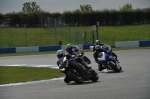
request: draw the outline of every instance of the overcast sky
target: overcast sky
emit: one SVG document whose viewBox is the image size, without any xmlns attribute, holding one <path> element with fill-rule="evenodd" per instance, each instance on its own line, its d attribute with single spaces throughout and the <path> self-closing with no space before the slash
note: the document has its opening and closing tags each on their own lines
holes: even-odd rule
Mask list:
<svg viewBox="0 0 150 99">
<path fill-rule="evenodd" d="M 50 12 L 50 13 L 57 12 L 63 13 L 65 11 L 72 11 L 80 8 L 80 5 L 84 5 L 89 4 L 92 6 L 93 10 L 111 9 L 115 9 L 117 10 L 125 4 L 130 3 L 132 4 L 132 6 L 134 9 L 139 8 L 146 8 L 150 7 L 150 0 L 0 0 L 0 13 L 5 14 L 5 13 L 14 12 L 22 11 L 23 3 L 28 2 L 36 2 L 37 6 L 38 4 L 42 10 Z"/>
</svg>

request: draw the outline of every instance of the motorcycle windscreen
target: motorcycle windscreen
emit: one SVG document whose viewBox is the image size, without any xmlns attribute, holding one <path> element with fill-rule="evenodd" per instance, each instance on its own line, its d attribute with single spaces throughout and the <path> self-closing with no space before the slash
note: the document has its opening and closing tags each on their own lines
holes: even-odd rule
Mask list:
<svg viewBox="0 0 150 99">
<path fill-rule="evenodd" d="M 105 54 L 106 53 L 102 52 L 98 54 L 98 60 L 101 61 L 105 60 Z"/>
</svg>

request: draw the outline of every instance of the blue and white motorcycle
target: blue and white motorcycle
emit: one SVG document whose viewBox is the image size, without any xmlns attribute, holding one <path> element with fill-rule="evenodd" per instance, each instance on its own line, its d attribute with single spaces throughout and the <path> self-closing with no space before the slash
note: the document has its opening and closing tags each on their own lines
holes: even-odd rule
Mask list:
<svg viewBox="0 0 150 99">
<path fill-rule="evenodd" d="M 107 45 L 108 44 L 103 44 L 103 46 L 101 46 L 102 49 L 108 52 L 110 53 L 108 54 L 110 54 L 115 57 L 116 57 L 117 60 L 118 57 L 112 50 L 111 46 Z M 90 46 L 90 48 L 93 52 L 93 47 L 95 46 Z"/>
<path fill-rule="evenodd" d="M 119 72 L 123 69 L 122 68 L 119 63 L 117 59 L 115 59 L 117 58 L 113 56 L 108 54 L 109 53 L 101 52 L 98 54 L 98 58 L 99 62 L 98 65 L 99 63 L 98 69 L 100 69 L 100 65 L 102 65 L 102 67 L 107 69 L 108 70 L 114 70 L 115 72 Z"/>
</svg>

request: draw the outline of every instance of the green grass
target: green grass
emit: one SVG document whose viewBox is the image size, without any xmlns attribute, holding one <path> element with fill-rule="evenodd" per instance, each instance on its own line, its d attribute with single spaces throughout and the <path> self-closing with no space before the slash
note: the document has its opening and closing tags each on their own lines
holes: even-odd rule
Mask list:
<svg viewBox="0 0 150 99">
<path fill-rule="evenodd" d="M 86 31 L 86 40 L 89 40 L 88 44 L 89 43 L 92 44 L 92 39 L 90 40 L 89 39 L 91 36 L 93 30 L 91 26 L 86 27 L 62 27 L 64 28 L 57 27 L 56 30 L 56 37 L 55 39 L 54 28 L 47 29 L 41 28 L 26 28 L 26 30 L 23 29 L 25 28 L 0 28 L 0 48 L 17 47 L 25 47 L 27 42 L 27 46 L 47 46 L 56 45 L 57 43 L 57 41 L 62 41 L 62 44 L 65 45 L 68 43 L 76 44 L 75 43 L 75 34 L 77 31 L 78 29 L 78 39 L 76 42 L 76 43 L 81 44 L 83 43 L 83 31 Z M 109 45 L 114 46 L 115 44 L 115 42 L 126 41 L 145 40 L 150 40 L 150 24 L 146 24 L 148 25 L 140 25 L 122 26 L 99 26 L 98 28 L 99 38 L 103 44 L 104 43 L 109 44 Z M 26 36 L 25 34 L 26 32 Z"/>
<path fill-rule="evenodd" d="M 19 56 L 30 55 L 34 55 L 47 54 L 56 54 L 56 51 L 46 51 L 44 52 L 30 52 L 16 53 L 12 53 L 0 54 L 0 57 L 7 56 Z"/>
<path fill-rule="evenodd" d="M 63 72 L 62 74 L 58 69 L 47 68 L 43 68 L 29 67 L 12 67 L 0 66 L 0 84 L 5 84 L 14 83 L 21 82 L 34 81 L 48 79 L 56 78 L 64 76 Z"/>
<path fill-rule="evenodd" d="M 129 26 L 109 26 L 99 27 L 99 37 L 101 41 L 107 44 L 111 45 L 115 45 L 115 42 L 126 41 L 130 41 L 145 40 L 150 40 L 150 25 L 133 25 Z"/>
</svg>

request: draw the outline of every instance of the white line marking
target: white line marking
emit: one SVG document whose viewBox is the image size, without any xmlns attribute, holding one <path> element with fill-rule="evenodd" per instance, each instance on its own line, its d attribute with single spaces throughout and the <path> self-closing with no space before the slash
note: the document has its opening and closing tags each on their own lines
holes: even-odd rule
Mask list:
<svg viewBox="0 0 150 99">
<path fill-rule="evenodd" d="M 35 81 L 24 82 L 16 83 L 4 84 L 0 85 L 0 87 L 11 86 L 23 85 L 28 84 L 34 84 L 38 83 L 47 82 L 53 81 L 60 80 L 64 79 L 64 77 L 59 77 L 61 78 L 55 78 L 47 80 L 43 80 Z"/>
<path fill-rule="evenodd" d="M 44 65 L 32 64 L 0 64 L 0 66 L 16 66 L 23 67 L 21 66 L 28 67 L 45 67 L 54 68 L 58 69 L 58 66 L 56 65 Z"/>
</svg>

